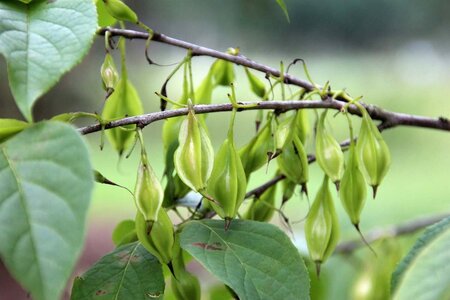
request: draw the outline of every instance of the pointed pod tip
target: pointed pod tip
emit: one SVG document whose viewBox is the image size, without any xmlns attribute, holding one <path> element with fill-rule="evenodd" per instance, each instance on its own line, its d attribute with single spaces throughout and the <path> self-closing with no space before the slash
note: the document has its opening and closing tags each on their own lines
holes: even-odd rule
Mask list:
<svg viewBox="0 0 450 300">
<path fill-rule="evenodd" d="M 173 277 L 174 278 L 178 280 L 178 279 L 175 274 L 175 271 L 173 266 L 172 261 L 171 261 L 167 263 L 167 266 L 171 273 Z"/>
<path fill-rule="evenodd" d="M 372 186 L 373 194 L 373 199 L 375 199 L 377 194 L 378 186 L 379 185 L 374 185 Z"/>
<path fill-rule="evenodd" d="M 148 220 L 150 221 L 146 221 L 146 231 L 147 235 L 150 235 L 153 227 L 154 221 L 152 220 Z"/>
<path fill-rule="evenodd" d="M 224 227 L 225 231 L 228 231 L 229 227 L 230 228 L 232 220 L 231 218 L 225 218 L 225 225 Z"/>
<path fill-rule="evenodd" d="M 336 187 L 336 189 L 339 193 L 340 185 L 340 181 L 338 180 L 334 182 L 334 183 Z"/>
<path fill-rule="evenodd" d="M 308 193 L 307 184 L 305 183 L 304 182 L 301 186 L 301 194 L 305 194 L 308 198 Z"/>
<path fill-rule="evenodd" d="M 321 268 L 321 261 L 315 261 L 316 273 L 317 277 L 320 278 Z"/>
</svg>

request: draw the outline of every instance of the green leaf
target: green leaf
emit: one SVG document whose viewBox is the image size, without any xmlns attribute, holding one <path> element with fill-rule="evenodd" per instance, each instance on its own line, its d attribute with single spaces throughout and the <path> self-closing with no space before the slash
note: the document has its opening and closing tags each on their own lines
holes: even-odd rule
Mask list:
<svg viewBox="0 0 450 300">
<path fill-rule="evenodd" d="M 450 299 L 450 250 L 450 216 L 440 222 L 428 228 L 415 244 L 408 254 L 399 265 L 393 274 L 392 281 L 392 289 L 394 292 L 394 299 L 400 300 L 405 299 L 419 299 L 423 300 L 442 299 Z"/>
<path fill-rule="evenodd" d="M 0 146 L 0 256 L 11 273 L 35 299 L 58 299 L 72 271 L 83 245 L 86 216 L 93 186 L 93 176 L 88 154 L 85 144 L 75 129 L 60 122 L 43 122 L 29 127 Z"/>
<path fill-rule="evenodd" d="M 309 277 L 303 261 L 295 247 L 287 236 L 278 228 L 270 224 L 260 222 L 241 220 L 233 220 L 230 227 L 226 232 L 224 228 L 224 222 L 220 220 L 207 220 L 203 221 L 192 221 L 183 226 L 181 234 L 181 247 L 189 253 L 204 266 L 207 270 L 215 275 L 223 282 L 232 288 L 238 295 L 240 299 L 309 299 Z"/>
<path fill-rule="evenodd" d="M 276 0 L 277 3 L 283 11 L 285 15 L 288 22 L 290 23 L 290 20 L 287 8 L 285 3 L 284 0 Z"/>
<path fill-rule="evenodd" d="M 110 299 L 118 300 L 125 299 L 135 300 L 162 299 L 164 291 L 165 285 L 162 269 L 162 266 L 155 257 L 148 253 L 140 243 L 136 242 L 119 247 L 99 260 L 96 264 L 81 277 L 77 278 L 73 286 L 71 300 Z"/>
<path fill-rule="evenodd" d="M 90 48 L 97 26 L 97 17 L 94 2 L 84 0 L 75 0 L 39 1 L 35 0 L 28 4 L 17 1 L 0 1 L 0 52 L 7 59 L 9 81 L 12 93 L 19 108 L 27 120 L 32 120 L 32 107 L 36 100 L 58 82 L 60 77 L 68 71 L 82 59 Z"/>
</svg>

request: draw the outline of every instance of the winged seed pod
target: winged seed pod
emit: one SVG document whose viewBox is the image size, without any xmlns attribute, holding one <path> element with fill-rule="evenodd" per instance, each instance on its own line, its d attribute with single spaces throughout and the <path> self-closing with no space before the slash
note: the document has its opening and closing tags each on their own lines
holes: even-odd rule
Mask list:
<svg viewBox="0 0 450 300">
<path fill-rule="evenodd" d="M 108 120 L 125 117 L 126 116 L 133 116 L 142 114 L 143 112 L 141 101 L 137 92 L 132 83 L 124 77 L 119 80 L 114 93 L 107 99 L 107 100 L 104 106 L 102 114 L 103 119 Z M 113 128 L 106 131 L 106 134 L 111 143 L 118 152 L 121 157 L 124 151 L 130 147 L 133 141 L 135 134 L 131 129 L 135 128 L 135 125 L 129 125 L 122 128 Z"/>
<path fill-rule="evenodd" d="M 214 78 L 216 84 L 219 85 L 229 87 L 233 82 L 235 78 L 234 67 L 233 63 L 220 59 L 218 59 L 212 66 L 212 74 Z"/>
<path fill-rule="evenodd" d="M 141 160 L 138 171 L 134 195 L 135 195 L 135 203 L 139 212 L 143 215 L 144 219 L 150 227 L 156 221 L 164 198 L 164 192 L 162 186 L 150 165 L 147 158 L 147 156 L 144 151 L 141 155 Z"/>
<path fill-rule="evenodd" d="M 339 237 L 339 224 L 337 215 L 334 206 L 330 190 L 328 184 L 328 176 L 325 175 L 322 184 L 310 209 L 304 228 L 306 240 L 311 259 L 315 262 L 316 266 L 317 275 L 320 275 L 320 267 L 333 252 L 337 244 Z"/>
<path fill-rule="evenodd" d="M 296 125 L 297 123 L 296 130 L 296 134 L 300 139 L 300 140 L 304 146 L 308 140 L 311 133 L 311 127 L 309 121 L 308 113 L 307 109 L 301 109 L 297 111 L 296 118 Z"/>
<path fill-rule="evenodd" d="M 307 155 L 303 145 L 298 137 L 295 135 L 290 145 L 286 146 L 281 154 L 277 159 L 279 169 L 289 180 L 297 184 L 302 186 L 302 192 L 307 193 L 307 187 L 306 185 L 309 178 L 309 168 Z"/>
<path fill-rule="evenodd" d="M 282 195 L 282 199 L 281 206 L 282 206 L 288 201 L 292 198 L 295 193 L 295 189 L 297 186 L 298 185 L 294 182 L 286 178 L 286 179 L 282 181 L 282 191 L 283 191 Z"/>
<path fill-rule="evenodd" d="M 279 123 L 275 132 L 275 147 L 277 151 L 282 151 L 285 147 L 286 145 L 291 144 L 295 133 L 296 133 L 296 114 L 287 117 L 282 121 Z"/>
<path fill-rule="evenodd" d="M 155 221 L 150 232 L 148 230 L 148 226 L 143 216 L 139 211 L 136 215 L 135 223 L 136 227 L 136 232 L 139 240 L 149 253 L 155 256 L 160 262 L 162 264 L 170 265 L 173 257 L 173 249 L 175 241 L 174 236 L 174 230 L 173 225 L 165 209 L 160 209 L 158 215 L 157 221 Z"/>
<path fill-rule="evenodd" d="M 201 123 L 196 117 L 191 103 L 189 105 L 189 111 L 187 116 L 180 126 L 179 139 L 179 145 L 174 154 L 174 160 L 175 168 L 181 180 L 194 191 L 201 192 L 206 188 L 206 184 L 212 172 L 214 161 L 214 151 L 210 140 L 205 129 Z"/>
<path fill-rule="evenodd" d="M 235 148 L 232 129 L 234 121 L 235 111 L 233 111 L 232 122 L 231 120 L 228 136 L 220 148 L 216 156 L 214 163 L 214 167 L 209 181 L 207 190 L 209 195 L 221 205 L 219 206 L 214 203 L 210 203 L 211 205 L 218 215 L 226 220 L 226 227 L 229 226 L 231 219 L 235 218 L 238 210 L 244 199 L 245 198 L 247 183 L 245 172 L 240 158 Z"/>
<path fill-rule="evenodd" d="M 245 219 L 263 222 L 267 222 L 271 220 L 275 211 L 275 205 L 277 185 L 275 184 L 268 189 L 258 198 L 253 200 L 246 213 L 243 218 Z"/>
<path fill-rule="evenodd" d="M 264 98 L 266 91 L 264 82 L 263 82 L 246 67 L 245 66 L 245 70 L 249 83 L 250 87 L 253 93 L 260 98 Z"/>
<path fill-rule="evenodd" d="M 171 286 L 175 296 L 177 300 L 201 300 L 201 291 L 200 284 L 198 278 L 190 273 L 186 269 L 185 264 L 183 256 L 183 252 L 180 247 L 174 246 L 174 255 L 172 263 L 173 265 L 173 275 L 171 281 Z M 175 242 L 177 246 L 179 244 L 178 237 Z"/>
<path fill-rule="evenodd" d="M 361 168 L 361 170 L 367 182 L 372 186 L 373 192 L 373 198 L 375 198 L 378 186 L 379 186 L 389 169 L 391 162 L 391 158 L 389 149 L 377 127 L 373 122 L 366 110 L 360 105 L 358 105 L 363 115 L 359 136 L 356 147 L 356 150 Z"/>
<path fill-rule="evenodd" d="M 268 153 L 269 151 L 273 151 L 274 145 L 274 140 L 272 136 L 272 132 L 271 119 L 269 119 L 258 134 L 254 136 L 250 142 L 241 148 L 238 152 L 240 156 L 244 169 L 247 178 L 249 178 L 250 174 L 255 171 L 259 169 L 267 163 L 269 158 Z"/>
<path fill-rule="evenodd" d="M 105 7 L 107 11 L 111 16 L 120 21 L 127 21 L 133 23 L 138 23 L 138 18 L 136 14 L 131 8 L 121 1 L 119 0 L 102 0 L 105 5 Z"/>
<path fill-rule="evenodd" d="M 108 92 L 106 93 L 111 94 L 114 90 L 119 80 L 119 75 L 112 56 L 110 53 L 106 53 L 104 61 L 101 67 L 101 76 L 103 83 L 104 89 Z"/>
<path fill-rule="evenodd" d="M 332 181 L 336 186 L 339 190 L 339 183 L 342 177 L 344 170 L 344 156 L 340 146 L 338 142 L 334 138 L 327 130 L 325 127 L 325 122 L 327 111 L 326 109 L 321 115 L 317 125 L 316 138 L 316 157 L 319 164 L 322 169 L 325 173 Z"/>
<path fill-rule="evenodd" d="M 339 193 L 342 204 L 353 225 L 359 230 L 360 216 L 366 200 L 366 183 L 363 175 L 360 169 L 354 142 L 351 142 L 349 152 L 346 168 L 340 184 L 340 188 Z"/>
</svg>

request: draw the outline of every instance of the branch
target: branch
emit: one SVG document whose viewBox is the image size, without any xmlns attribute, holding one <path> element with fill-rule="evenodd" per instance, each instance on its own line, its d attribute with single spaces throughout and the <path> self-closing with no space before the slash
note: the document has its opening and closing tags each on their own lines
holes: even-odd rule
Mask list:
<svg viewBox="0 0 450 300">
<path fill-rule="evenodd" d="M 366 241 L 370 244 L 382 239 L 396 237 L 413 233 L 438 222 L 445 218 L 450 216 L 450 213 L 446 213 L 440 215 L 425 217 L 420 218 L 409 221 L 399 225 L 395 225 L 387 228 L 383 228 L 375 229 L 365 234 Z M 348 254 L 361 247 L 364 247 L 365 245 L 359 238 L 354 240 L 348 241 L 340 243 L 336 248 L 334 254 Z"/>
<path fill-rule="evenodd" d="M 240 65 L 272 75 L 276 77 L 280 77 L 280 71 L 256 62 L 242 55 L 237 55 L 237 56 L 222 52 L 170 37 L 160 33 L 154 32 L 151 40 L 162 43 L 186 49 L 191 50 L 193 56 L 207 56 L 221 59 L 232 62 L 238 65 Z M 144 32 L 106 27 L 108 28 L 102 28 L 97 31 L 97 34 L 104 35 L 108 31 L 113 36 L 121 36 L 130 39 L 140 39 L 147 40 L 149 36 L 148 33 Z M 285 83 L 299 86 L 304 88 L 309 91 L 314 90 L 314 85 L 309 82 L 294 77 L 287 74 L 284 74 Z"/>
<path fill-rule="evenodd" d="M 410 126 L 437 129 L 446 131 L 450 131 L 450 121 L 444 118 L 432 118 L 387 111 L 377 107 L 369 105 L 364 105 L 372 119 L 381 121 L 380 129 L 382 130 L 398 126 Z M 274 101 L 246 102 L 240 103 L 244 106 L 238 111 L 251 110 L 258 110 L 263 109 L 287 111 L 287 110 L 327 108 L 337 110 L 341 110 L 347 103 L 330 98 L 324 101 L 320 100 L 302 101 L 298 100 L 290 101 Z M 187 107 L 173 110 L 154 112 L 138 116 L 128 117 L 110 122 L 105 125 L 105 129 L 134 124 L 142 128 L 156 121 L 178 116 L 186 115 L 188 111 Z M 194 107 L 195 113 L 200 114 L 231 111 L 233 107 L 231 103 L 196 105 Z M 78 129 L 81 134 L 87 134 L 100 131 L 102 126 L 99 124 L 89 125 Z M 358 108 L 354 105 L 350 105 L 347 110 L 351 114 L 360 116 L 361 114 Z"/>
</svg>

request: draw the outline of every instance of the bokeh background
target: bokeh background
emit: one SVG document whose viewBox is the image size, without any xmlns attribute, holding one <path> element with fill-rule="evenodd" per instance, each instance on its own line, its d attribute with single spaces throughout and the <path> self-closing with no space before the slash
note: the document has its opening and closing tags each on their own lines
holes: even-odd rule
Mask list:
<svg viewBox="0 0 450 300">
<path fill-rule="evenodd" d="M 288 23 L 274 0 L 188 0 L 149 0 L 145 1 L 129 0 L 128 4 L 136 10 L 143 21 L 155 30 L 170 36 L 223 51 L 230 47 L 239 47 L 242 54 L 268 66 L 278 67 L 281 60 L 287 64 L 296 58 L 304 58 L 314 80 L 322 85 L 329 79 L 333 88 L 346 88 L 352 96 L 364 95 L 364 101 L 391 110 L 434 117 L 450 117 L 450 2 L 443 0 L 424 1 L 412 0 L 389 1 L 385 0 L 341 1 L 285 0 L 292 22 Z M 365 232 L 414 218 L 450 211 L 449 164 L 450 137 L 447 132 L 403 127 L 387 131 L 383 134 L 392 152 L 392 167 L 380 189 L 376 200 L 368 199 L 360 227 Z M 389 241 L 376 246 L 381 254 L 375 259 L 366 248 L 351 256 L 335 256 L 325 265 L 319 282 L 314 281 L 313 299 L 369 299 L 361 297 L 381 271 L 373 266 L 387 261 L 391 255 L 403 256 L 415 236 L 395 242 Z M 34 115 L 37 120 L 46 119 L 56 114 L 71 111 L 99 112 L 104 96 L 99 71 L 104 56 L 103 39 L 98 36 L 89 54 L 81 64 L 64 76 L 60 83 L 43 97 L 35 106 Z M 110 235 L 116 223 L 127 218 L 133 218 L 135 210 L 131 197 L 125 190 L 97 185 L 90 211 L 86 249 L 77 271 L 78 274 L 111 249 Z M 128 41 L 128 56 L 130 79 L 135 83 L 147 112 L 158 110 L 159 102 L 154 92 L 159 90 L 172 67 L 149 66 L 144 60 L 144 41 Z M 103 151 L 99 150 L 99 133 L 88 136 L 94 166 L 110 179 L 133 189 L 138 160 L 136 153 L 128 159 L 119 160 L 109 144 Z M 163 151 L 161 141 L 161 121 L 146 128 L 145 133 L 152 165 L 161 177 L 163 169 Z M 21 118 L 8 87 L 6 67 L 3 57 L 0 61 L 0 118 Z M 153 42 L 150 47 L 151 58 L 160 63 L 167 64 L 180 61 L 187 51 Z M 236 137 L 238 145 L 243 145 L 254 133 L 255 112 L 243 112 L 238 115 Z M 214 145 L 218 147 L 225 136 L 229 115 L 222 112 L 207 119 Z M 296 195 L 285 209 L 291 220 L 298 220 L 306 215 L 308 206 L 306 199 Z M 238 100 L 247 101 L 256 100 L 248 90 L 247 82 L 242 69 L 237 68 Z M 210 58 L 198 57 L 193 60 L 195 82 L 199 83 L 214 60 Z M 358 238 L 337 201 L 336 202 L 341 219 L 342 240 Z M 349 136 L 344 117 L 339 116 L 331 120 L 335 135 L 339 140 Z M 309 188 L 313 198 L 322 178 L 318 165 L 312 165 Z M 2 274 L 0 280 L 0 299 L 18 299 L 26 297 L 26 293 L 9 298 L 10 282 Z M 302 252 L 305 248 L 301 222 L 293 226 L 293 240 Z M 181 77 L 176 77 L 168 86 L 169 97 L 176 99 L 180 95 Z M 268 172 L 262 171 L 252 179 L 251 187 L 271 177 L 274 171 L 272 165 Z M 227 102 L 227 88 L 217 88 L 214 93 L 214 102 Z M 215 284 L 201 267 L 195 264 L 190 266 L 210 286 Z M 301 68 L 296 66 L 291 73 L 305 79 Z M 274 217 L 274 223 L 279 223 L 278 217 Z"/>
</svg>

